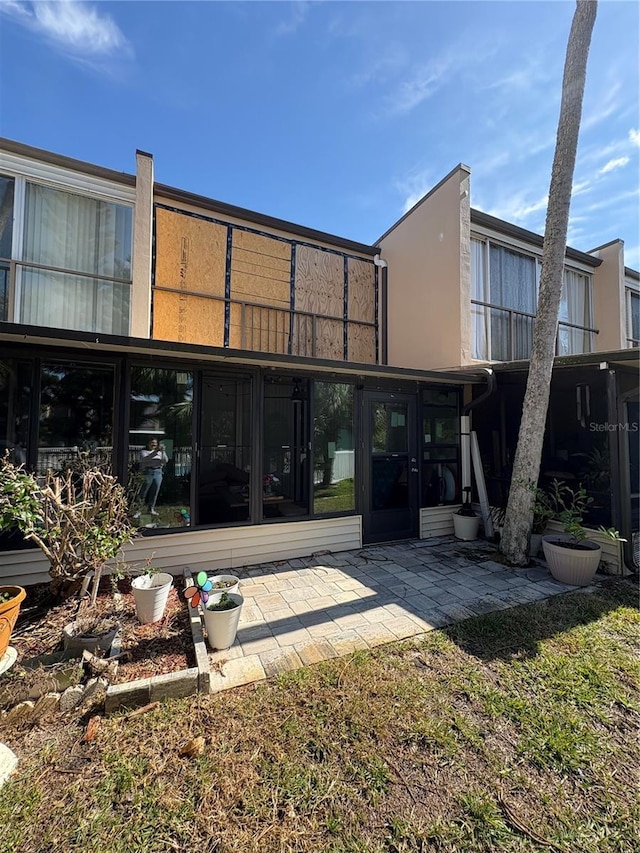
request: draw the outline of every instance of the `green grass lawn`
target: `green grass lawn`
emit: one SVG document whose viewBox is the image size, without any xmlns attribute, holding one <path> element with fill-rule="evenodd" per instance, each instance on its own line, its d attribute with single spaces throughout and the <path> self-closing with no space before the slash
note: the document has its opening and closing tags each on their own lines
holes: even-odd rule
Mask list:
<svg viewBox="0 0 640 853">
<path fill-rule="evenodd" d="M 466 621 L 417 642 L 399 643 L 294 672 L 278 679 L 206 698 L 168 702 L 155 711 L 128 721 L 122 715 L 104 719 L 92 743 L 81 743 L 82 725 L 60 722 L 48 729 L 0 735 L 22 758 L 17 772 L 0 794 L 0 850 L 10 853 L 44 851 L 251 853 L 424 853 L 428 851 L 543 851 L 635 853 L 640 835 L 639 758 L 640 708 L 640 619 L 637 590 L 629 583 L 609 582 L 594 593 L 580 592 Z M 180 756 L 179 746 L 197 735 L 206 738 L 205 751 L 195 759 Z"/>
<path fill-rule="evenodd" d="M 338 512 L 352 510 L 354 507 L 354 482 L 353 478 L 349 478 L 328 486 L 318 485 L 314 487 L 314 513 L 321 513 Z"/>
</svg>

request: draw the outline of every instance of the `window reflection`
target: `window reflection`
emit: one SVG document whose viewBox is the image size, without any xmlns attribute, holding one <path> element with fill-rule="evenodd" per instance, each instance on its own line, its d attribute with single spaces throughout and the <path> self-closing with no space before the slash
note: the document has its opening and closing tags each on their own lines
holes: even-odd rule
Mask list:
<svg viewBox="0 0 640 853">
<path fill-rule="evenodd" d="M 250 496 L 249 489 L 251 448 L 250 441 L 250 405 L 251 383 L 249 379 L 205 376 L 203 382 L 200 459 L 198 495 L 198 524 L 212 524 L 248 521 L 250 516 Z"/>
<path fill-rule="evenodd" d="M 309 416 L 309 380 L 284 378 L 266 380 L 264 387 L 264 437 L 262 490 L 263 514 L 264 518 L 295 517 L 307 515 L 309 510 L 309 449 L 310 445 Z"/>
<path fill-rule="evenodd" d="M 0 360 L 0 456 L 9 453 L 9 458 L 16 464 L 26 463 L 27 459 L 26 455 L 29 419 L 29 402 L 31 394 L 31 364 L 11 359 Z"/>
<path fill-rule="evenodd" d="M 355 506 L 354 473 L 355 457 L 353 431 L 353 385 L 328 382 L 316 382 L 314 388 L 314 510 L 315 514 L 353 510 Z"/>
<path fill-rule="evenodd" d="M 39 432 L 36 472 L 43 475 L 48 471 L 60 472 L 79 466 L 100 465 L 108 468 L 112 465 L 113 442 L 114 369 L 112 365 L 66 363 L 46 363 L 42 365 Z"/>
<path fill-rule="evenodd" d="M 133 367 L 131 373 L 130 417 L 128 459 L 128 490 L 133 514 L 138 526 L 145 528 L 189 527 L 191 523 L 190 500 L 190 487 L 192 450 L 193 373 L 185 371 L 144 367 Z"/>
</svg>

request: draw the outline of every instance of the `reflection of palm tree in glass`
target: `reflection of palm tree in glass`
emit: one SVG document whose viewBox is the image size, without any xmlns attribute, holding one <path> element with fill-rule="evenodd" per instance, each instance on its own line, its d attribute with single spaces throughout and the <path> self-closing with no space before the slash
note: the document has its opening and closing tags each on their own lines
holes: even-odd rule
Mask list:
<svg viewBox="0 0 640 853">
<path fill-rule="evenodd" d="M 317 382 L 314 390 L 315 406 L 314 428 L 315 440 L 315 470 L 322 469 L 322 485 L 327 486 L 331 484 L 332 477 L 333 459 L 329 451 L 329 444 L 337 446 L 341 432 L 350 426 L 352 421 L 352 409 L 353 389 L 351 385 L 337 383 Z"/>
</svg>

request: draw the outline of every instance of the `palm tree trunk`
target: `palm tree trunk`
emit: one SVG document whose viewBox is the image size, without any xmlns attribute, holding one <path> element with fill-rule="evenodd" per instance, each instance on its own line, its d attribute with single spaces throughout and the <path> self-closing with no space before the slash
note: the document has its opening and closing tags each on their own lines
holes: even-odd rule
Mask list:
<svg viewBox="0 0 640 853">
<path fill-rule="evenodd" d="M 501 546 L 501 551 L 512 565 L 525 566 L 528 561 L 528 542 L 532 527 L 535 490 L 538 482 L 549 399 L 561 296 L 571 194 L 582 108 L 588 54 L 597 8 L 596 0 L 578 0 L 570 32 L 564 70 L 561 105 L 546 217 L 540 286 L 529 371 Z"/>
</svg>

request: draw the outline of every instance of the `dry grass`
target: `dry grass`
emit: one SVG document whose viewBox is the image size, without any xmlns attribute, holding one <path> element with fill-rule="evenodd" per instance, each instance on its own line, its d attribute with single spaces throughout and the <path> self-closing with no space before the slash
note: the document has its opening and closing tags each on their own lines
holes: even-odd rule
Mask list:
<svg viewBox="0 0 640 853">
<path fill-rule="evenodd" d="M 463 622 L 449 631 L 435 632 L 419 643 L 398 644 L 296 672 L 264 684 L 206 698 L 167 703 L 151 713 L 129 720 L 122 716 L 103 720 L 94 741 L 81 743 L 82 727 L 2 735 L 21 757 L 18 772 L 5 787 L 0 802 L 1 849 L 10 853 L 57 850 L 105 853 L 201 850 L 219 853 L 421 853 L 428 851 L 618 851 L 635 851 L 640 833 L 640 808 L 636 787 L 640 772 L 640 616 L 631 584 L 613 583 L 593 594 L 580 593 Z M 179 755 L 186 740 L 203 736 L 206 750 L 193 759 Z"/>
</svg>

